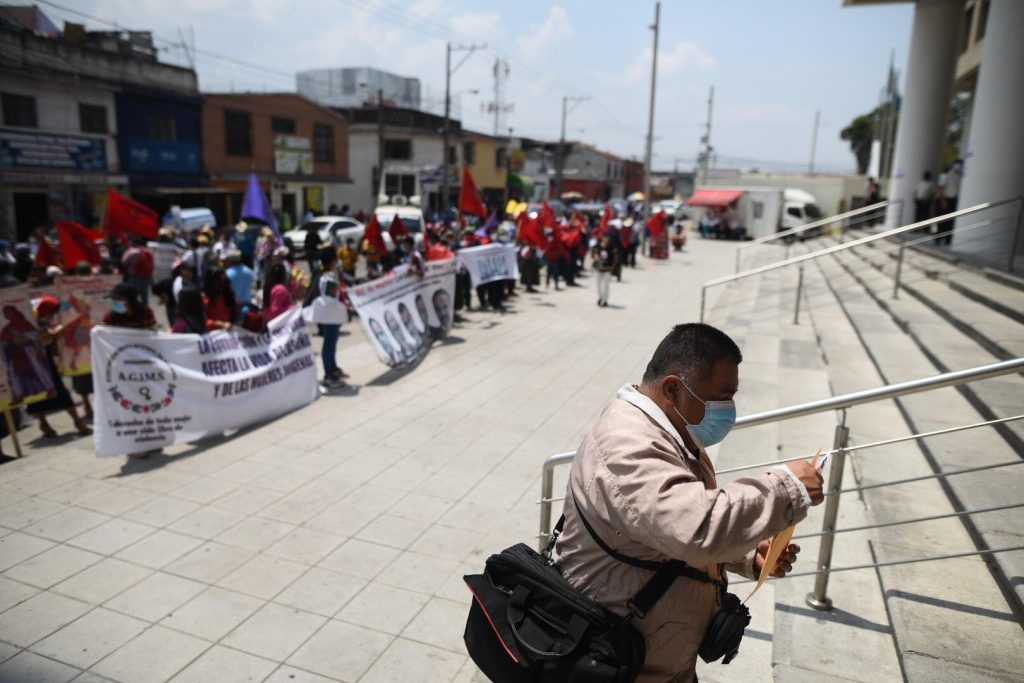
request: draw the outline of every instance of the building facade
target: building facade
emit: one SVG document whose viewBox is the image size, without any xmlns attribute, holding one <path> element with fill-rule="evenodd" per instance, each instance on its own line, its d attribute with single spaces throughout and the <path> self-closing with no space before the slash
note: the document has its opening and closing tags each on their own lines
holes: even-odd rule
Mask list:
<svg viewBox="0 0 1024 683">
<path fill-rule="evenodd" d="M 108 186 L 130 193 L 145 190 L 144 178 L 154 188 L 166 186 L 200 186 L 204 183 L 200 158 L 198 87 L 195 71 L 158 62 L 149 34 L 142 32 L 90 32 L 71 24 L 63 34 L 37 34 L 37 30 L 6 19 L 0 26 L 0 238 L 23 241 L 40 228 L 63 218 L 94 226 L 101 220 Z M 173 113 L 171 124 L 162 116 L 179 103 L 189 103 Z M 181 142 L 174 150 L 175 162 L 168 161 L 168 148 Z M 130 107 L 135 115 L 121 115 L 120 106 Z M 123 128 L 131 142 L 121 138 Z"/>
<path fill-rule="evenodd" d="M 463 159 L 473 176 L 474 181 L 483 200 L 490 210 L 500 210 L 504 208 L 507 195 L 506 188 L 508 176 L 508 139 L 466 130 L 463 145 Z"/>
<path fill-rule="evenodd" d="M 297 93 L 324 106 L 344 108 L 358 108 L 380 101 L 389 106 L 412 109 L 421 109 L 421 85 L 419 79 L 407 77 L 367 67 L 304 70 L 297 73 Z"/>
<path fill-rule="evenodd" d="M 249 93 L 245 94 L 205 94 L 202 114 L 203 162 L 212 189 L 208 204 L 222 224 L 238 221 L 250 171 L 257 173 L 285 227 L 298 224 L 305 213 L 324 214 L 332 206 L 344 204 L 352 182 L 349 170 L 349 127 L 346 118 L 295 93 Z"/>
</svg>

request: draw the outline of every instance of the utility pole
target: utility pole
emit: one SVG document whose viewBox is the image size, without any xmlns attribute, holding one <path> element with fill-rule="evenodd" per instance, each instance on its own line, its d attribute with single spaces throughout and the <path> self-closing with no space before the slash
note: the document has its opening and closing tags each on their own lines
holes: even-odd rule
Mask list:
<svg viewBox="0 0 1024 683">
<path fill-rule="evenodd" d="M 814 173 L 817 140 L 820 117 L 820 110 L 815 110 L 814 124 L 812 133 L 811 150 L 809 168 L 809 175 L 813 175 Z"/>
<path fill-rule="evenodd" d="M 701 155 L 701 185 L 706 185 L 708 178 L 708 169 L 711 153 L 713 148 L 710 143 L 711 137 L 714 90 L 712 85 L 709 92 L 707 119 L 705 129 L 705 133 L 701 140 L 704 145 L 704 149 Z"/>
<path fill-rule="evenodd" d="M 590 96 L 571 96 L 565 95 L 562 99 L 561 129 L 556 162 L 556 198 L 561 199 L 563 188 L 563 184 L 565 157 L 565 146 L 566 124 L 567 115 L 581 102 L 589 100 Z M 574 105 L 572 108 L 568 108 L 570 103 Z"/>
<path fill-rule="evenodd" d="M 652 64 L 650 94 L 648 125 L 646 141 L 644 187 L 644 219 L 648 217 L 651 204 L 651 175 L 652 153 L 655 106 L 656 78 L 660 24 L 660 2 L 656 2 L 654 24 L 650 27 L 654 34 L 653 43 Z"/>
<path fill-rule="evenodd" d="M 449 167 L 450 163 L 449 142 L 450 116 L 450 106 L 451 102 L 450 83 L 452 74 L 460 68 L 474 51 L 486 48 L 486 44 L 452 45 L 449 41 L 446 45 L 446 66 L 443 134 L 442 195 L 440 205 L 442 212 L 446 212 L 449 208 L 450 196 Z M 451 55 L 452 51 L 463 51 L 468 54 L 452 69 L 451 65 Z"/>
<path fill-rule="evenodd" d="M 378 172 L 379 174 L 378 181 L 377 198 L 384 190 L 384 165 L 385 161 L 384 142 L 384 112 L 383 91 L 380 87 L 377 92 L 378 98 Z"/>
</svg>

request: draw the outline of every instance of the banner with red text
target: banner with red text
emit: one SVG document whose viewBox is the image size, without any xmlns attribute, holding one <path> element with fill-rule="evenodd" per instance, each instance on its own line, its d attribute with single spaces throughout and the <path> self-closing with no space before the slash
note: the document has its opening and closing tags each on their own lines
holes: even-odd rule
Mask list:
<svg viewBox="0 0 1024 683">
<path fill-rule="evenodd" d="M 383 277 L 349 289 L 348 296 L 356 310 L 367 337 L 373 345 L 381 361 L 391 367 L 403 366 L 414 362 L 426 354 L 432 341 L 445 337 L 452 322 L 456 263 L 454 259 L 425 262 L 423 277 L 418 276 L 407 266 L 401 266 Z"/>
<path fill-rule="evenodd" d="M 92 362 L 95 387 L 94 442 L 97 456 L 111 456 L 146 451 L 176 443 L 189 442 L 270 419 L 310 403 L 319 396 L 315 355 L 300 309 L 296 308 L 270 321 L 267 332 L 255 334 L 237 328 L 200 335 L 163 333 L 103 326 L 92 328 Z"/>
</svg>

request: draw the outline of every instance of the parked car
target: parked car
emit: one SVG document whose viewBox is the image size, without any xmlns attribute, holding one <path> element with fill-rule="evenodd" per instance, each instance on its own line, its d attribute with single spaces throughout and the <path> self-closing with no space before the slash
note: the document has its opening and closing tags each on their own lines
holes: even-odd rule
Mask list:
<svg viewBox="0 0 1024 683">
<path fill-rule="evenodd" d="M 319 216 L 297 228 L 287 232 L 282 236 L 286 245 L 296 257 L 303 257 L 305 249 L 305 240 L 309 228 L 316 229 L 319 233 L 321 243 L 329 242 L 338 248 L 349 238 L 354 239 L 357 243 L 361 243 L 365 230 L 365 226 L 354 218 L 341 216 Z"/>
</svg>

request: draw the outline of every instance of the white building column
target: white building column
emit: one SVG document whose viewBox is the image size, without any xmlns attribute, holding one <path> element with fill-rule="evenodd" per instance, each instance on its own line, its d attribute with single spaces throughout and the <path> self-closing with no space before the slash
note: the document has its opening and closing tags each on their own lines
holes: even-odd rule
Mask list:
<svg viewBox="0 0 1024 683">
<path fill-rule="evenodd" d="M 1024 42 L 1020 35 L 1024 22 L 1024 3 L 1019 0 L 991 0 L 971 121 L 964 176 L 959 199 L 959 207 L 963 208 L 981 203 L 1006 199 L 1024 194 L 1024 67 Z M 1010 248 L 1017 228 L 1017 205 L 1010 205 L 989 215 L 965 216 L 960 222 L 965 223 L 991 217 L 997 222 L 980 230 L 986 236 L 966 234 L 961 240 L 954 234 L 953 249 L 961 252 L 982 253 L 1002 269 L 1008 265 Z M 1024 270 L 1023 238 L 1018 243 L 1017 272 Z"/>
<path fill-rule="evenodd" d="M 889 208 L 886 221 L 890 227 L 912 222 L 914 212 L 913 191 L 925 171 L 931 171 L 934 180 L 938 176 L 952 91 L 959 32 L 965 5 L 964 0 L 920 0 L 916 3 L 905 80 L 905 89 L 898 126 L 890 198 L 902 200 L 902 207 L 898 204 Z"/>
</svg>

